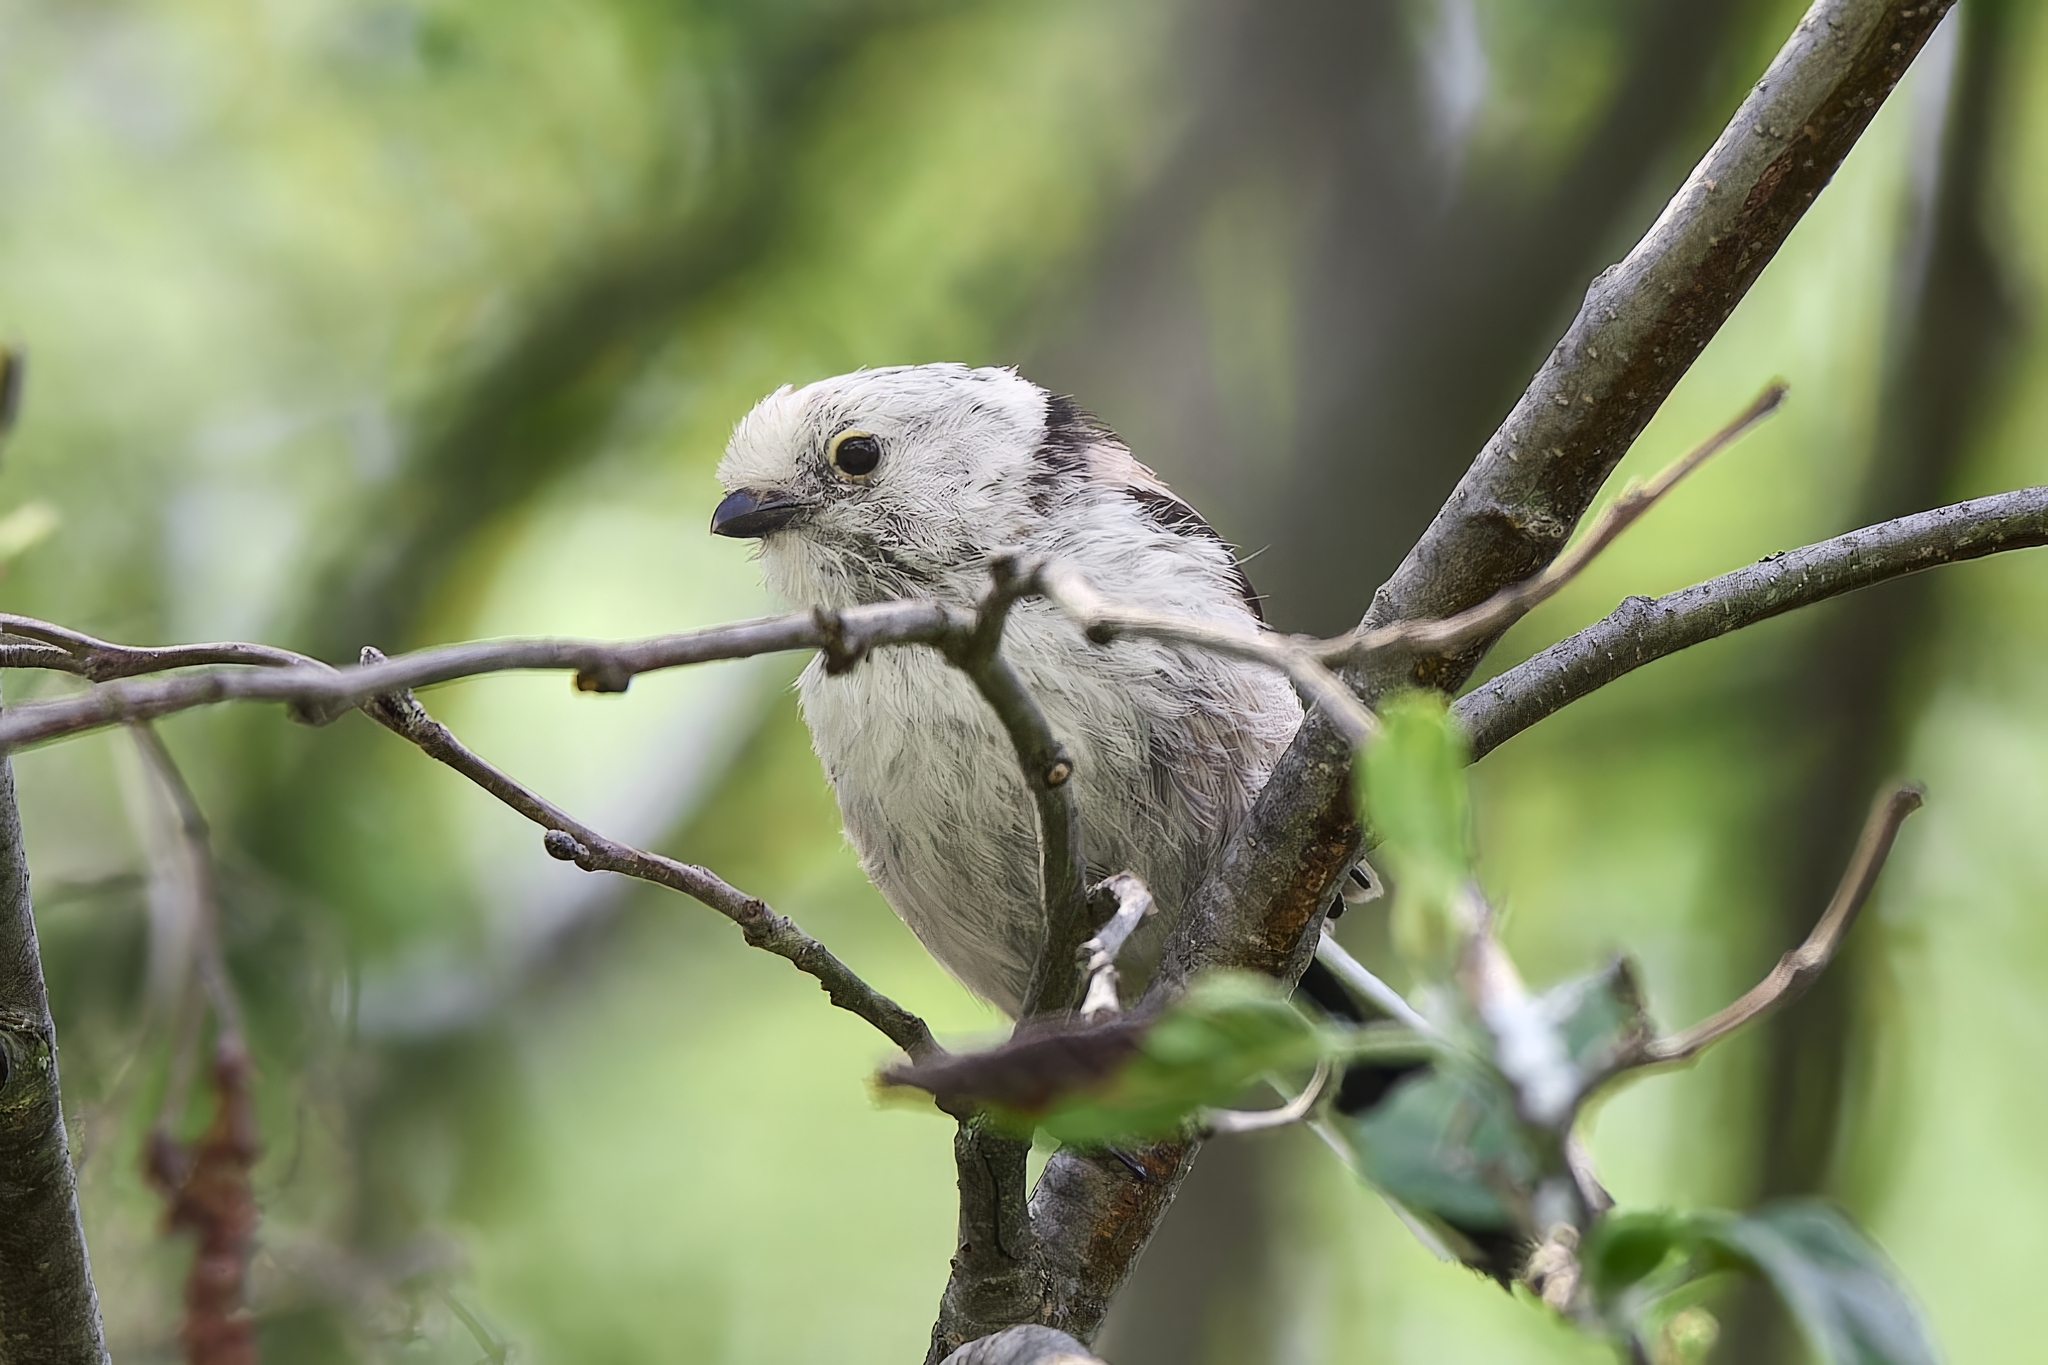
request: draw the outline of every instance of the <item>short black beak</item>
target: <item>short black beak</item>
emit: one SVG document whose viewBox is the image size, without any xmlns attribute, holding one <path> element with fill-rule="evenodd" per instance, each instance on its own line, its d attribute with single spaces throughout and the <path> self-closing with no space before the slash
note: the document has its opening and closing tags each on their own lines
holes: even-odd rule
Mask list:
<svg viewBox="0 0 2048 1365">
<path fill-rule="evenodd" d="M 710 526 L 712 534 L 737 538 L 759 538 L 788 526 L 805 508 L 805 504 L 779 494 L 742 489 L 729 493 L 715 509 Z"/>
</svg>

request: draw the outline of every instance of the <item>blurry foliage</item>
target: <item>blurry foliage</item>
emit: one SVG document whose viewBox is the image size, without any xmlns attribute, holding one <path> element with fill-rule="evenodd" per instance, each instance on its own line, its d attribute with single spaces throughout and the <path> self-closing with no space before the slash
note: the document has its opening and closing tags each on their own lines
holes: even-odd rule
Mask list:
<svg viewBox="0 0 2048 1365">
<path fill-rule="evenodd" d="M 1204 105 L 1190 36 L 1237 12 L 1223 0 L 490 0 L 105 0 L 59 5 L 0 2 L 0 329 L 33 356 L 0 509 L 52 508 L 0 577 L 5 606 L 132 641 L 258 636 L 329 652 L 507 632 L 648 634 L 765 609 L 751 566 L 702 532 L 727 426 L 767 389 L 868 363 L 1049 357 L 1109 273 L 1106 243 L 1177 240 L 1156 217 L 1127 228 Z M 952 1245 L 952 1170 L 942 1126 L 869 1101 L 876 1046 L 802 979 L 694 907 L 552 864 L 520 821 L 354 717 L 317 733 L 255 711 L 193 715 L 164 728 L 221 834 L 228 948 L 258 1054 L 265 1248 L 255 1267 L 268 1359 L 470 1361 L 487 1352 L 462 1314 L 533 1361 L 903 1359 L 920 1349 Z M 2046 1025 L 2048 851 L 2042 571 L 2020 556 L 1943 572 L 1906 750 L 1934 797 L 1859 933 L 1851 1110 L 1836 1157 L 1836 1191 L 1897 1259 L 1957 1363 L 2026 1355 L 2048 1191 L 2032 1139 L 2048 1122 L 2030 1043 Z M 1556 979 L 1626 942 L 1670 1017 L 1696 1017 L 1746 985 L 1786 946 L 1760 912 L 1774 876 L 1759 798 L 1794 784 L 1808 753 L 1771 721 L 1789 650 L 1817 625 L 1788 618 L 1634 675 L 1512 744 L 1478 768 L 1482 880 L 1508 889 L 1506 939 L 1534 979 Z M 1898 254 L 1943 92 L 1937 44 L 1621 471 L 1658 466 L 1781 373 L 1793 405 L 1511 636 L 1500 665 L 1611 606 L 1845 527 L 1872 443 Z M 859 876 L 786 693 L 789 664 L 642 679 L 627 698 L 576 697 L 556 679 L 498 678 L 448 691 L 434 705 L 475 746 L 606 831 L 705 861 L 798 920 L 954 1040 L 997 1022 L 942 977 Z M 125 737 L 105 734 L 17 759 L 94 1256 L 118 1359 L 170 1360 L 185 1248 L 161 1239 L 136 1156 L 163 1085 L 163 1019 L 145 993 L 165 914 L 150 876 L 150 805 Z M 1255 1358 L 1578 1361 L 1603 1353 L 1431 1259 L 1305 1135 L 1264 1138 L 1281 1241 L 1256 1288 L 1274 1307 L 1230 1340 Z M 1416 0 L 1399 11 L 1444 157 L 1504 204 L 1529 201 L 1595 130 L 1641 7 L 1615 0 Z M 1142 456 L 1200 498 L 1226 463 L 1266 477 L 1305 418 L 1304 374 L 1334 372 L 1294 258 L 1314 189 L 1279 169 L 1204 220 L 1194 336 L 1224 403 L 1206 433 L 1131 408 Z M 1603 1106 L 1592 1145 L 1626 1205 L 1742 1205 L 1754 1157 L 1756 1048 L 1743 1041 Z M 2048 22 L 2016 24 L 1988 194 L 2002 249 L 2034 298 L 2048 274 Z M 1944 492 L 1955 497 L 2048 478 L 2043 334 L 2019 343 L 2019 375 Z M 1743 4 L 1723 109 L 1780 41 L 1796 2 Z M 1291 537 L 1284 501 L 1246 496 L 1216 511 L 1249 550 Z M 1343 930 L 1364 958 L 1397 977 L 1383 918 L 1354 913 Z M 1385 478 L 1399 470 L 1370 409 L 1341 412 Z M 1131 386 L 1059 379 L 1120 422 Z M 10 674 L 15 697 L 68 682 Z M 1493 348 L 1537 358 L 1549 333 Z"/>
</svg>

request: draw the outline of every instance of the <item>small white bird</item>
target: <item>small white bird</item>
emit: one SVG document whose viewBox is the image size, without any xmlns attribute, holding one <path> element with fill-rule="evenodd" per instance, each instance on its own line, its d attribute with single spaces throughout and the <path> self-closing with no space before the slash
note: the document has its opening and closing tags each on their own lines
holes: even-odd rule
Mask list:
<svg viewBox="0 0 2048 1365">
<path fill-rule="evenodd" d="M 838 608 L 898 598 L 933 598 L 971 610 L 988 590 L 990 557 L 1004 550 L 1057 558 L 1116 603 L 1243 627 L 1261 623 L 1257 601 L 1230 547 L 1098 421 L 1010 370 L 941 364 L 862 371 L 771 394 L 737 425 L 717 474 L 728 493 L 712 517 L 714 534 L 757 539 L 767 585 L 800 608 Z M 833 677 L 814 659 L 798 681 L 802 709 L 866 873 L 935 958 L 973 992 L 1014 1016 L 1044 936 L 1035 812 L 1009 739 L 972 683 L 931 649 L 881 649 L 848 673 Z M 1014 609 L 1001 646 L 1072 756 L 1091 878 L 1129 870 L 1145 880 L 1162 913 L 1124 954 L 1127 982 L 1148 976 L 1170 923 L 1238 826 L 1303 717 L 1297 695 L 1280 675 L 1235 659 L 1142 639 L 1097 646 L 1047 603 L 1032 600 Z"/>
</svg>

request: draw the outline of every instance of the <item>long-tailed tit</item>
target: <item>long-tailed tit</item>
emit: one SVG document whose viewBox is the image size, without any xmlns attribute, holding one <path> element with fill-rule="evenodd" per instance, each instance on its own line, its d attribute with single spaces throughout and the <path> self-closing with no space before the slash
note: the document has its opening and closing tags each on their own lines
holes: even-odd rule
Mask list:
<svg viewBox="0 0 2048 1365">
<path fill-rule="evenodd" d="M 971 609 L 989 589 L 991 556 L 1014 551 L 1061 560 L 1116 602 L 1244 628 L 1260 625 L 1259 605 L 1230 547 L 1107 429 L 1073 404 L 1005 369 L 942 364 L 863 371 L 772 393 L 737 425 L 717 474 L 727 491 L 711 522 L 715 534 L 757 539 L 768 586 L 799 607 L 837 608 L 904 597 L 933 598 Z M 1044 936 L 1036 816 L 1009 739 L 971 682 L 931 650 L 892 649 L 834 677 L 815 659 L 799 679 L 801 706 L 865 871 L 936 959 L 975 993 L 1015 1015 Z M 1172 919 L 1241 821 L 1303 716 L 1292 687 L 1274 671 L 1201 650 L 1134 638 L 1098 646 L 1047 603 L 1020 602 L 1009 619 L 1002 647 L 1072 757 L 1091 876 L 1136 872 L 1163 911 L 1125 951 L 1126 979 L 1143 980 Z"/>
</svg>

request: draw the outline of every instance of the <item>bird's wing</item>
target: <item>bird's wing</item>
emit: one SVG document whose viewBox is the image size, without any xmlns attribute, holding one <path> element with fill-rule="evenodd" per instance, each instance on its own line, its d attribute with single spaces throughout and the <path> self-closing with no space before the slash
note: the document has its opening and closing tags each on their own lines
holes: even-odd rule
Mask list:
<svg viewBox="0 0 2048 1365">
<path fill-rule="evenodd" d="M 1262 603 L 1234 549 L 1191 505 L 1181 499 L 1162 483 L 1153 478 L 1143 482 L 1132 482 L 1126 492 L 1147 519 L 1172 534 L 1212 540 L 1230 555 L 1232 575 L 1245 604 L 1262 624 L 1265 620 Z"/>
<path fill-rule="evenodd" d="M 1198 511 L 1172 491 L 1151 469 L 1137 459 L 1113 430 L 1066 395 L 1050 395 L 1044 436 L 1035 453 L 1036 471 L 1032 477 L 1041 497 L 1051 498 L 1058 488 L 1079 482 L 1123 491 L 1148 521 L 1168 534 L 1212 542 L 1226 552 L 1235 584 L 1248 609 L 1263 624 L 1262 601 L 1239 562 L 1235 550 Z"/>
</svg>

